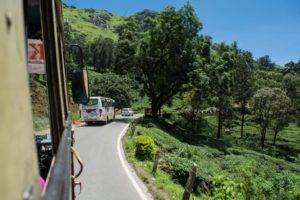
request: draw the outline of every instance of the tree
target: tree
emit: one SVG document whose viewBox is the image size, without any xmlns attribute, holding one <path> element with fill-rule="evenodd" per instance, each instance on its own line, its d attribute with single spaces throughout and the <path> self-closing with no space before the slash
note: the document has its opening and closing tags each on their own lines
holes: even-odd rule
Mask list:
<svg viewBox="0 0 300 200">
<path fill-rule="evenodd" d="M 291 102 L 284 91 L 278 88 L 274 88 L 274 92 L 275 98 L 274 96 L 275 101 L 272 104 L 272 116 L 271 127 L 274 132 L 273 145 L 275 145 L 276 141 L 277 135 L 281 130 L 288 126 L 289 122 L 289 113 Z"/>
<path fill-rule="evenodd" d="M 161 12 L 155 19 L 149 20 L 149 31 L 143 34 L 137 53 L 137 61 L 138 69 L 141 75 L 141 82 L 144 86 L 144 91 L 151 101 L 152 117 L 157 117 L 158 110 L 162 107 L 163 104 L 170 100 L 170 98 L 178 92 L 183 83 L 187 82 L 188 78 L 188 73 L 194 69 L 196 56 L 195 49 L 197 34 L 201 27 L 201 24 L 198 19 L 194 10 L 189 3 L 184 6 L 177 12 L 174 7 L 168 7 Z"/>
<path fill-rule="evenodd" d="M 234 73 L 234 81 L 235 97 L 239 104 L 240 104 L 241 124 L 241 138 L 243 137 L 244 127 L 245 117 L 247 105 L 250 98 L 252 97 L 254 89 L 253 72 L 253 60 L 252 56 L 250 52 L 240 51 L 237 57 L 237 64 Z"/>
<path fill-rule="evenodd" d="M 275 67 L 275 63 L 273 63 L 268 55 L 265 55 L 265 56 L 258 58 L 257 62 L 260 68 L 268 70 L 274 69 Z"/>
<path fill-rule="evenodd" d="M 292 61 L 286 64 L 285 65 L 284 73 L 286 74 L 287 73 L 300 73 L 300 59 L 297 63 Z"/>
<path fill-rule="evenodd" d="M 272 104 L 274 100 L 274 90 L 271 88 L 266 87 L 266 88 L 259 89 L 254 95 L 252 99 L 252 104 L 251 106 L 253 110 L 253 115 L 254 113 L 257 122 L 260 126 L 260 130 L 261 138 L 260 140 L 261 148 L 264 149 L 264 145 L 266 133 L 267 129 L 270 125 L 272 117 Z"/>
<path fill-rule="evenodd" d="M 91 46 L 92 51 L 93 55 L 93 65 L 96 71 L 101 72 L 105 71 L 105 69 L 111 69 L 114 63 L 114 54 L 115 46 L 113 40 L 109 38 L 104 38 L 100 36 Z"/>
<path fill-rule="evenodd" d="M 184 103 L 182 107 L 183 112 L 186 119 L 191 123 L 193 127 L 196 127 L 196 122 L 199 121 L 199 117 L 201 117 L 203 113 L 206 109 L 208 105 L 209 91 L 209 78 L 203 70 L 205 65 L 210 62 L 211 44 L 211 38 L 207 36 L 200 36 L 197 41 L 196 51 L 197 53 L 197 65 L 196 69 L 189 73 L 189 79 L 188 84 L 184 85 L 181 91 Z"/>
<path fill-rule="evenodd" d="M 255 89 L 257 90 L 263 87 L 282 87 L 283 74 L 281 72 L 273 70 L 268 71 L 266 70 L 256 69 L 253 73 L 254 79 L 255 81 L 254 86 L 255 84 Z"/>
<path fill-rule="evenodd" d="M 90 86 L 90 91 L 91 95 L 96 96 L 102 96 L 109 97 L 115 100 L 116 104 L 115 105 L 116 108 L 120 109 L 124 107 L 130 107 L 133 99 L 133 91 L 131 85 L 131 81 L 129 78 L 112 73 L 105 73 L 101 74 L 97 73 L 95 73 L 89 76 Z"/>
<path fill-rule="evenodd" d="M 266 133 L 267 129 L 271 127 L 274 131 L 274 145 L 276 141 L 277 133 L 285 127 L 288 123 L 287 118 L 290 101 L 286 95 L 284 91 L 279 88 L 273 88 L 265 87 L 257 91 L 253 97 L 251 106 L 256 119 L 260 126 L 260 131 L 261 137 L 260 141 L 262 150 L 264 148 Z"/>
<path fill-rule="evenodd" d="M 211 62 L 205 66 L 205 71 L 210 79 L 211 102 L 217 109 L 218 126 L 217 133 L 218 140 L 221 136 L 222 129 L 224 121 L 230 112 L 231 108 L 231 96 L 233 80 L 233 70 L 235 65 L 236 55 L 237 51 L 236 44 L 230 45 L 226 45 L 224 42 L 219 44 L 215 44 L 212 49 L 211 58 Z"/>
<path fill-rule="evenodd" d="M 128 74 L 128 73 L 136 75 L 136 54 L 137 48 L 141 33 L 141 25 L 140 25 L 135 17 L 129 17 L 125 19 L 125 23 L 124 23 L 116 28 L 115 32 L 117 33 L 119 37 L 115 53 L 115 67 L 114 69 L 115 73 L 120 74 Z"/>
<path fill-rule="evenodd" d="M 287 92 L 287 96 L 290 98 L 292 107 L 292 114 L 296 117 L 296 121 L 299 126 L 300 122 L 300 78 L 299 74 L 295 74 L 289 73 L 285 75 L 283 81 L 283 86 L 284 88 Z"/>
<path fill-rule="evenodd" d="M 202 114 L 207 107 L 207 100 L 209 96 L 209 78 L 201 69 L 197 69 L 190 73 L 190 79 L 189 83 L 184 86 L 182 96 L 184 103 L 182 107 L 184 113 L 186 118 L 193 126 L 194 127 L 196 127 L 196 123 L 202 115 Z"/>
</svg>

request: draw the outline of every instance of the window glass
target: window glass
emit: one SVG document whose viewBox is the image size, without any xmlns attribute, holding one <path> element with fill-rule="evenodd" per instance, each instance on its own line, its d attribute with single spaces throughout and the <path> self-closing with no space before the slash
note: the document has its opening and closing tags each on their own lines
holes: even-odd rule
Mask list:
<svg viewBox="0 0 300 200">
<path fill-rule="evenodd" d="M 89 106 L 93 106 L 98 105 L 98 99 L 90 99 L 89 103 L 88 104 Z"/>
<path fill-rule="evenodd" d="M 102 107 L 107 107 L 107 103 L 106 99 L 101 99 L 102 105 Z"/>
</svg>

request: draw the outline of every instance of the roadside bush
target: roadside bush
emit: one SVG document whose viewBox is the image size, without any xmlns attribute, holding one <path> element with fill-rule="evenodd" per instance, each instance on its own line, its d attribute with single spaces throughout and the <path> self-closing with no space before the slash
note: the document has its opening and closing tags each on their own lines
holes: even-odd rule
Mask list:
<svg viewBox="0 0 300 200">
<path fill-rule="evenodd" d="M 184 187 L 186 183 L 189 176 L 189 171 L 190 171 L 193 164 L 193 161 L 190 159 L 182 157 L 175 155 L 174 155 L 166 157 L 163 161 L 161 169 L 171 175 L 172 179 L 176 181 Z M 196 167 L 201 170 L 197 170 L 196 178 L 193 190 L 194 194 L 209 193 L 212 187 L 211 181 L 209 179 L 205 173 L 201 173 L 205 170 L 202 170 L 201 166 Z"/>
<path fill-rule="evenodd" d="M 243 194 L 242 196 L 243 186 L 244 188 L 243 184 L 235 182 L 236 181 L 231 180 L 225 176 L 217 176 L 213 178 L 213 195 L 215 200 L 223 200 L 240 199 L 244 199 Z"/>
<path fill-rule="evenodd" d="M 135 137 L 135 156 L 141 160 L 148 160 L 152 159 L 156 152 L 156 147 L 152 138 L 148 136 L 142 135 Z"/>
<path fill-rule="evenodd" d="M 186 183 L 187 179 L 189 175 L 189 170 L 190 170 L 193 163 L 192 163 L 190 159 L 184 158 L 174 155 L 173 155 L 165 158 L 163 163 L 162 165 L 162 169 L 171 175 L 173 179 L 177 180 L 178 182 L 179 183 L 184 186 Z"/>
</svg>

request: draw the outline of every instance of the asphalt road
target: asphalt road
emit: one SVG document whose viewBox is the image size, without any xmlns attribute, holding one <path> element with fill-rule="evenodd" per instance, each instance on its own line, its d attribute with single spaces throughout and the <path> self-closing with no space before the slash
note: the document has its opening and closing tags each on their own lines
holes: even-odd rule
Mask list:
<svg viewBox="0 0 300 200">
<path fill-rule="evenodd" d="M 144 199 L 133 184 L 128 175 L 120 158 L 120 153 L 118 153 L 118 140 L 121 133 L 127 125 L 127 120 L 120 118 L 106 125 L 100 125 L 79 127 L 75 129 L 75 147 L 83 161 L 84 165 L 84 169 L 79 179 L 82 183 L 82 190 L 81 194 L 77 196 L 77 199 L 82 200 L 139 200 Z"/>
</svg>

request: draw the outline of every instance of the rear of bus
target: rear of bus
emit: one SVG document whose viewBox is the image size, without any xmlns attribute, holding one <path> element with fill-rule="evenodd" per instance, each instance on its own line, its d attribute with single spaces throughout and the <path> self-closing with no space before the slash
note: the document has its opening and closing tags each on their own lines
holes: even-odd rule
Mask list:
<svg viewBox="0 0 300 200">
<path fill-rule="evenodd" d="M 103 121 L 102 110 L 102 103 L 100 97 L 90 97 L 90 101 L 89 101 L 88 105 L 80 105 L 81 112 L 80 110 L 81 116 L 81 120 L 85 122 L 92 122 Z"/>
<path fill-rule="evenodd" d="M 107 122 L 112 120 L 115 118 L 114 107 L 114 100 L 109 98 L 101 97 L 90 97 L 90 101 L 89 101 L 88 105 L 80 105 L 81 121 L 83 121 L 87 123 L 95 122 L 99 122 L 101 121 L 107 123 Z"/>
</svg>

